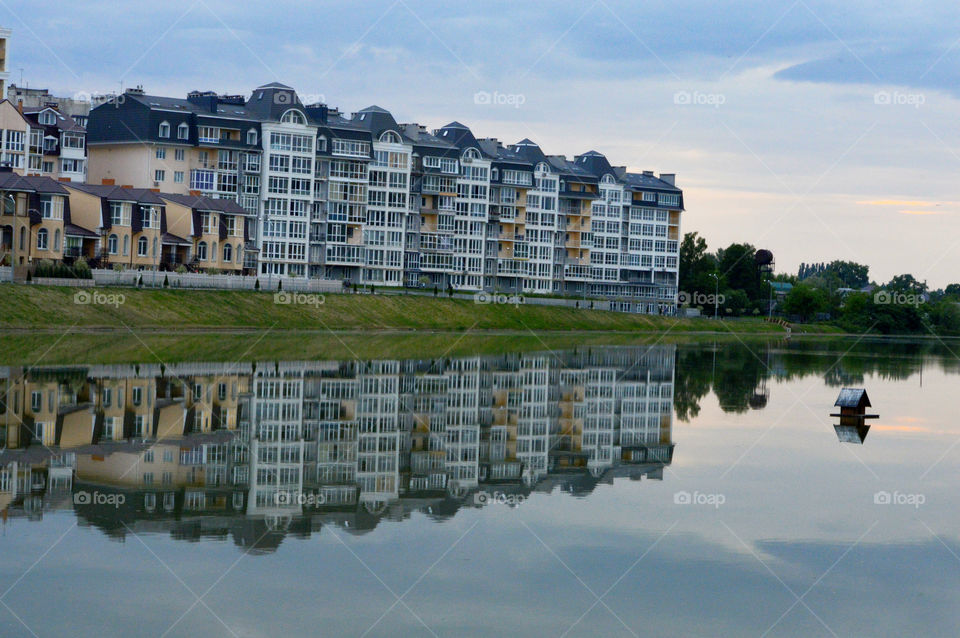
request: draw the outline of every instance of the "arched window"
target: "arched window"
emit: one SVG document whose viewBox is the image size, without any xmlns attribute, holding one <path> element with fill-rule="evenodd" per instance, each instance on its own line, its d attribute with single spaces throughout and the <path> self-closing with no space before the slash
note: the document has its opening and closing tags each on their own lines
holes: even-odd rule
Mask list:
<svg viewBox="0 0 960 638">
<path fill-rule="evenodd" d="M 143 257 L 147 256 L 148 245 L 148 241 L 145 236 L 138 239 L 138 245 L 137 252 L 138 256 Z"/>
<path fill-rule="evenodd" d="M 189 127 L 187 123 L 182 123 L 178 125 L 178 132 L 177 136 L 179 140 L 189 140 Z"/>
<path fill-rule="evenodd" d="M 118 252 L 118 236 L 115 234 L 111 234 L 108 239 L 108 253 L 115 256 Z"/>
<path fill-rule="evenodd" d="M 257 145 L 257 141 L 258 135 L 256 129 L 249 129 L 247 133 L 246 141 L 248 145 Z"/>
<path fill-rule="evenodd" d="M 204 241 L 200 241 L 197 246 L 197 260 L 202 261 L 207 261 L 207 243 Z"/>
<path fill-rule="evenodd" d="M 170 124 L 166 121 L 160 122 L 158 134 L 160 138 L 170 138 Z"/>
<path fill-rule="evenodd" d="M 616 182 L 615 178 L 611 175 L 609 174 L 605 174 L 602 179 L 602 183 L 607 184 L 615 184 Z"/>
<path fill-rule="evenodd" d="M 401 138 L 396 132 L 392 131 L 385 131 L 380 137 L 379 141 L 383 143 L 397 144 L 401 144 Z"/>
<path fill-rule="evenodd" d="M 225 243 L 223 246 L 223 255 L 222 262 L 231 262 L 233 259 L 233 249 L 231 244 Z"/>
<path fill-rule="evenodd" d="M 549 173 L 550 169 L 547 163 L 543 162 L 539 162 L 536 167 L 536 171 L 538 172 L 545 173 Z"/>
<path fill-rule="evenodd" d="M 472 147 L 465 149 L 462 155 L 463 159 L 477 160 L 481 158 L 479 151 Z"/>
<path fill-rule="evenodd" d="M 55 230 L 54 239 L 53 252 L 60 252 L 61 248 L 61 234 L 59 229 Z"/>
<path fill-rule="evenodd" d="M 281 122 L 284 123 L 304 125 L 306 124 L 306 120 L 302 113 L 294 109 L 290 109 L 283 114 L 281 118 Z"/>
<path fill-rule="evenodd" d="M 40 229 L 37 234 L 37 250 L 47 250 L 48 248 L 49 235 L 47 229 Z"/>
<path fill-rule="evenodd" d="M 125 256 L 129 255 L 130 251 L 130 239 L 129 235 L 124 235 L 123 240 L 123 255 Z"/>
</svg>

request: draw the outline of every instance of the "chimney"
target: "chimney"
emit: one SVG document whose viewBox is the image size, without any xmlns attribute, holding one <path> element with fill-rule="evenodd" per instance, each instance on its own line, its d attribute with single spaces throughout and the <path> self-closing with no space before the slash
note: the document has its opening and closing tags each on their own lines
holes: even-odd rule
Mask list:
<svg viewBox="0 0 960 638">
<path fill-rule="evenodd" d="M 115 179 L 109 178 L 103 178 L 101 183 L 103 184 L 101 185 L 115 185 Z"/>
<path fill-rule="evenodd" d="M 644 176 L 654 177 L 654 171 L 650 170 L 644 170 L 643 173 Z"/>
<path fill-rule="evenodd" d="M 673 173 L 661 173 L 659 177 L 660 180 L 665 182 L 671 185 L 675 185 L 675 179 L 676 175 Z"/>
<path fill-rule="evenodd" d="M 198 197 L 202 195 L 201 191 L 197 190 L 189 190 L 188 193 L 191 196 L 196 196 Z"/>
<path fill-rule="evenodd" d="M 127 189 L 131 189 L 134 187 L 131 185 L 121 185 L 121 188 Z"/>
</svg>

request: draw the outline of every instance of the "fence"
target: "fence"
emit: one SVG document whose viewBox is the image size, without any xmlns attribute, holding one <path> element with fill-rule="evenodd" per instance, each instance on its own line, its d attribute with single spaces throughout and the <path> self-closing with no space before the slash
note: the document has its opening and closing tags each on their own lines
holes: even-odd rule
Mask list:
<svg viewBox="0 0 960 638">
<path fill-rule="evenodd" d="M 213 275 L 202 273 L 187 273 L 100 269 L 92 269 L 92 279 L 75 279 L 34 277 L 30 283 L 38 285 L 81 287 L 108 286 L 149 287 L 180 289 L 256 290 L 258 280 L 260 289 L 266 291 L 276 291 L 281 284 L 284 291 L 310 293 L 332 293 L 347 292 L 341 280 L 306 279 L 302 278 L 242 276 L 238 275 Z M 601 310 L 631 313 L 645 313 L 647 303 L 636 300 L 613 301 L 598 299 L 555 298 L 486 292 L 479 293 L 455 292 L 452 297 L 471 301 L 479 304 L 532 305 Z M 448 296 L 446 292 L 434 295 L 432 291 L 422 290 L 394 289 L 384 287 L 377 289 L 377 294 L 387 295 Z M 9 281 L 12 277 L 12 268 L 0 266 L 0 281 Z"/>
<path fill-rule="evenodd" d="M 249 290 L 256 290 L 258 279 L 261 290 L 277 290 L 282 281 L 282 289 L 287 291 L 304 292 L 339 292 L 343 289 L 341 280 L 328 280 L 276 277 L 265 277 L 230 275 L 212 275 L 201 273 L 181 273 L 125 270 L 119 271 L 95 268 L 92 272 L 94 284 L 102 286 L 116 285 L 136 287 L 139 283 L 146 287 L 161 287 L 165 285 L 170 288 Z"/>
</svg>

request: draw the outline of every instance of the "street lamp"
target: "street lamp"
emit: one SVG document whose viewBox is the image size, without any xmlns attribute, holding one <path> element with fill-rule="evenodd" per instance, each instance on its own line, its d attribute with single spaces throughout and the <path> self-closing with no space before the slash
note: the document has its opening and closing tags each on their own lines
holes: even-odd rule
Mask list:
<svg viewBox="0 0 960 638">
<path fill-rule="evenodd" d="M 719 287 L 719 276 L 715 273 L 711 273 L 707 275 L 715 279 L 715 289 L 714 304 L 715 306 L 714 319 L 717 319 L 718 313 Z"/>
</svg>

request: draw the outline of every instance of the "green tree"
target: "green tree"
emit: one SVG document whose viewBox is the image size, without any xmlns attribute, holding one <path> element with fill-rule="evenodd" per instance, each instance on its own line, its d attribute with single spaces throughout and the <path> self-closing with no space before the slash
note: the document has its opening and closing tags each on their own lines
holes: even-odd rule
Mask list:
<svg viewBox="0 0 960 638">
<path fill-rule="evenodd" d="M 783 309 L 788 315 L 799 315 L 804 322 L 812 318 L 818 313 L 826 310 L 828 303 L 827 295 L 822 290 L 806 284 L 798 284 L 791 289 L 784 298 Z"/>
<path fill-rule="evenodd" d="M 679 275 L 679 289 L 691 294 L 696 292 L 706 294 L 711 293 L 715 290 L 714 281 L 709 275 L 716 272 L 717 268 L 716 258 L 707 251 L 707 242 L 695 232 L 685 234 L 680 246 L 679 257 L 680 262 Z"/>
<path fill-rule="evenodd" d="M 743 290 L 751 301 L 759 300 L 764 295 L 761 291 L 761 279 L 754 260 L 757 251 L 752 245 L 745 243 L 735 243 L 718 251 L 718 268 L 728 288 L 735 290 Z"/>
<path fill-rule="evenodd" d="M 917 280 L 910 274 L 903 274 L 893 277 L 883 288 L 891 292 L 897 292 L 905 294 L 924 294 L 927 290 L 927 285 L 925 281 L 921 282 Z"/>
</svg>

